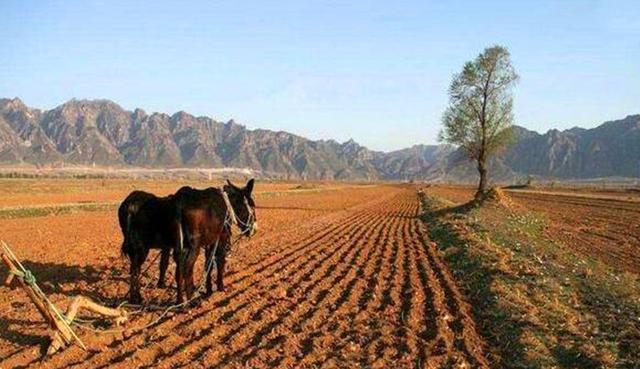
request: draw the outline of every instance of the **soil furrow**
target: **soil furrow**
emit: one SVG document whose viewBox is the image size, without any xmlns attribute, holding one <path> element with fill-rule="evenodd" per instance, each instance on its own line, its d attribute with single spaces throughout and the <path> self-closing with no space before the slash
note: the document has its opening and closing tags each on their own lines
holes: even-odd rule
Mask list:
<svg viewBox="0 0 640 369">
<path fill-rule="evenodd" d="M 301 283 L 305 277 L 312 275 L 319 265 L 335 255 L 341 249 L 337 246 L 325 256 L 317 260 L 316 256 L 329 248 L 332 240 L 347 239 L 358 237 L 358 232 L 362 232 L 362 229 L 366 229 L 373 220 L 369 215 L 362 217 L 362 224 L 356 223 L 352 223 L 350 232 L 345 235 L 327 235 L 327 242 L 317 242 L 324 247 L 301 255 L 300 257 L 293 260 L 299 264 L 289 264 L 279 273 L 271 275 L 265 279 L 257 278 L 260 282 L 260 286 L 254 286 L 261 294 L 255 298 L 264 301 L 264 297 L 273 298 L 268 292 L 277 288 L 286 280 L 286 284 L 295 286 Z M 275 308 L 277 304 L 270 302 L 258 307 L 254 306 L 250 309 L 242 311 L 242 316 L 237 319 L 227 319 L 230 325 L 244 317 L 245 321 L 235 325 L 233 329 L 221 336 L 222 342 L 228 342 L 233 340 L 238 334 L 247 335 L 247 331 L 252 325 L 250 322 L 270 311 L 270 308 Z M 178 351 L 196 342 L 201 338 L 210 333 L 217 325 L 214 323 L 202 331 L 193 338 L 188 340 L 183 344 L 164 355 L 167 357 L 171 357 Z M 240 296 L 234 296 L 231 300 L 236 304 L 244 298 Z M 217 327 L 217 331 L 224 330 L 224 327 Z M 272 284 L 265 286 L 268 280 Z M 219 305 L 214 303 L 214 307 L 222 307 Z M 339 257 L 344 258 L 344 253 Z M 251 291 L 254 296 L 256 291 Z M 313 261 L 316 262 L 308 267 Z M 286 272 L 290 270 L 293 274 Z"/>
<path fill-rule="evenodd" d="M 294 302 L 289 302 L 282 312 L 275 314 L 276 318 L 265 324 L 260 322 L 256 326 L 264 326 L 257 331 L 258 335 L 256 335 L 252 341 L 254 347 L 262 342 L 263 336 L 276 326 L 280 324 L 300 307 L 305 300 L 309 300 L 313 301 L 317 304 L 322 304 L 328 293 L 328 291 L 320 283 L 333 276 L 326 284 L 333 285 L 344 282 L 350 265 L 356 261 L 362 250 L 358 245 L 364 241 L 363 235 L 370 229 L 379 225 L 384 219 L 374 216 L 375 223 L 361 228 L 356 237 L 350 238 L 346 238 L 344 243 L 338 247 L 345 248 L 348 254 L 345 262 L 333 264 L 329 262 L 322 261 L 318 263 L 315 275 L 320 277 L 305 286 L 305 281 L 299 287 L 302 291 Z M 245 350 L 251 349 L 251 347 L 244 347 L 231 354 L 227 358 L 232 358 L 237 355 L 239 355 Z M 319 273 L 323 270 L 326 271 L 322 274 Z"/>
<path fill-rule="evenodd" d="M 382 223 L 380 228 L 374 230 L 366 236 L 372 241 L 362 245 L 365 247 L 372 243 L 374 249 L 364 256 L 365 260 L 359 260 L 357 265 L 350 271 L 353 277 L 342 290 L 337 286 L 331 286 L 331 297 L 324 305 L 314 304 L 302 315 L 289 320 L 287 326 L 293 333 L 285 343 L 285 352 L 278 358 L 278 362 L 285 361 L 285 357 L 299 356 L 299 364 L 304 365 L 311 364 L 305 360 L 313 351 L 322 351 L 323 347 L 314 343 L 319 339 L 325 346 L 330 338 L 341 334 L 339 330 L 328 328 L 336 319 L 347 325 L 352 323 L 355 314 L 362 306 L 362 301 L 365 291 L 365 286 L 370 284 L 371 280 L 375 278 L 373 264 L 381 265 L 383 251 L 386 247 L 386 240 L 389 234 L 382 229 L 386 225 Z M 303 334 L 303 332 L 310 332 L 310 334 Z"/>
<path fill-rule="evenodd" d="M 259 300 L 256 296 L 261 291 L 272 289 L 284 279 L 287 273 L 273 274 L 264 279 L 257 278 L 261 273 L 265 273 L 269 268 L 257 269 L 251 284 L 241 289 L 233 280 L 228 287 L 230 292 L 226 292 L 224 296 L 218 300 L 219 294 L 214 294 L 212 302 L 206 301 L 212 307 L 203 310 L 187 318 L 183 317 L 181 321 L 176 324 L 169 320 L 157 327 L 157 329 L 175 334 L 177 332 L 182 338 L 183 342 L 169 350 L 153 357 L 153 362 L 168 358 L 174 357 L 176 353 L 213 331 L 215 324 L 210 324 L 204 329 L 198 328 L 199 332 L 194 332 L 189 327 L 201 324 L 200 320 L 209 317 L 216 308 L 225 308 L 218 313 L 228 321 L 232 315 L 240 311 L 238 306 L 242 306 L 244 301 Z M 327 248 L 330 242 L 323 243 L 321 238 L 305 244 L 313 249 L 300 254 L 298 258 L 293 257 L 291 260 L 299 264 L 288 263 L 288 268 L 293 272 L 298 272 L 311 262 L 316 254 Z M 147 344 L 144 337 L 134 336 L 137 340 L 137 345 L 128 351 L 132 352 L 139 350 L 141 345 Z M 329 241 L 338 238 L 333 232 L 322 235 Z M 368 216 L 358 218 L 364 228 L 370 220 Z M 268 288 L 257 289 L 258 282 L 263 285 L 269 281 L 271 282 Z M 242 331 L 243 325 L 238 325 L 235 330 L 235 334 Z M 230 340 L 231 336 L 222 336 L 224 341 Z M 117 343 L 120 347 L 126 339 Z M 258 311 L 266 309 L 263 305 Z M 248 311 L 242 311 L 244 317 Z M 167 338 L 171 336 L 167 334 L 162 338 Z M 272 267 L 277 268 L 278 264 Z M 133 342 L 126 342 L 130 345 Z"/>
<path fill-rule="evenodd" d="M 483 351 L 484 343 L 477 334 L 468 306 L 434 247 L 427 242 L 421 221 L 417 218 L 420 208 L 414 187 L 408 186 L 387 186 L 359 193 L 358 187 L 335 192 L 336 196 L 351 195 L 343 202 L 333 199 L 330 207 L 309 201 L 286 203 L 293 198 L 269 199 L 269 204 L 259 209 L 270 232 L 243 243 L 232 256 L 226 278 L 227 291 L 216 293 L 187 310 L 172 314 L 152 328 L 139 332 L 98 336 L 83 332 L 82 336 L 91 348 L 87 353 L 73 346 L 41 364 L 31 350 L 15 348 L 8 350 L 1 367 L 102 368 L 153 368 L 207 367 L 254 368 L 281 367 L 371 368 L 487 367 Z M 126 289 L 126 278 L 113 279 L 107 270 L 101 270 L 93 287 L 108 299 Z M 151 287 L 147 289 L 147 300 L 172 302 L 174 290 L 158 290 Z M 128 327 L 140 326 L 156 318 L 158 313 L 145 313 L 132 319 Z M 278 217 L 292 213 L 309 215 L 294 225 Z M 157 264 L 148 271 L 150 282 L 157 274 Z M 204 262 L 198 262 L 195 276 L 201 275 Z M 75 291 L 83 289 L 70 281 Z M 325 192 L 321 199 L 330 199 Z"/>
<path fill-rule="evenodd" d="M 478 334 L 475 328 L 475 324 L 471 316 L 471 309 L 458 288 L 453 277 L 448 269 L 438 255 L 434 243 L 428 241 L 421 223 L 416 221 L 413 228 L 417 239 L 422 240 L 421 245 L 426 252 L 427 259 L 440 283 L 444 293 L 445 299 L 449 312 L 454 318 L 449 322 L 454 334 L 454 346 L 463 353 L 465 357 L 470 363 L 472 367 L 489 367 L 483 352 L 484 346 L 483 341 Z"/>
</svg>

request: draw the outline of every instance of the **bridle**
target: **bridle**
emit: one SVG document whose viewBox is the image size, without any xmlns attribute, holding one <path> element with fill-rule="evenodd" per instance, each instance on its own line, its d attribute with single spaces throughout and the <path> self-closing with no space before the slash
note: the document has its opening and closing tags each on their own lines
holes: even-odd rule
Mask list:
<svg viewBox="0 0 640 369">
<path fill-rule="evenodd" d="M 245 236 L 250 236 L 253 232 L 256 226 L 255 217 L 255 211 L 249 204 L 247 198 L 243 195 L 243 201 L 247 211 L 249 215 L 246 222 L 241 220 L 236 214 L 234 209 L 232 205 L 227 192 L 223 190 L 222 194 L 227 210 L 225 218 L 225 224 L 232 226 L 237 226 L 241 231 L 239 235 L 240 237 Z"/>
</svg>

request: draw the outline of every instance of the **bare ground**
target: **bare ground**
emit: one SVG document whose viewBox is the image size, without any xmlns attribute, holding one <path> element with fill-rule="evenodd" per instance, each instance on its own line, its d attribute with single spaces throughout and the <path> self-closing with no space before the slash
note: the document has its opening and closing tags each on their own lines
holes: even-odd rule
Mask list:
<svg viewBox="0 0 640 369">
<path fill-rule="evenodd" d="M 86 331 L 80 336 L 90 348 L 87 352 L 73 346 L 44 362 L 39 359 L 46 342 L 44 325 L 22 291 L 0 286 L 0 367 L 104 368 L 125 367 L 289 367 L 362 367 L 385 368 L 488 367 L 483 339 L 479 336 L 467 302 L 435 249 L 436 245 L 427 241 L 425 227 L 419 218 L 420 206 L 414 187 L 368 186 L 327 191 L 257 197 L 261 234 L 242 244 L 230 261 L 226 279 L 228 291 L 219 292 L 186 311 L 171 315 L 152 328 L 141 331 L 99 335 Z M 8 241 L 37 277 L 54 302 L 63 308 L 75 294 L 84 294 L 107 303 L 116 304 L 126 292 L 126 264 L 119 255 L 120 236 L 113 210 L 53 216 L 0 220 L 0 237 Z M 150 287 L 144 291 L 148 301 L 170 303 L 174 292 Z M 127 328 L 140 327 L 156 318 L 158 314 L 150 312 L 133 317 Z M 150 275 L 157 275 L 155 265 Z"/>
</svg>

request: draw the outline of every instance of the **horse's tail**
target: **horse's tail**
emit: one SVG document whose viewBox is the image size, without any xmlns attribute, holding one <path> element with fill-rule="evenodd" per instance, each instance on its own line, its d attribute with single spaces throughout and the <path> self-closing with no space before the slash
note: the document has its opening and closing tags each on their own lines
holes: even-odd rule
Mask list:
<svg viewBox="0 0 640 369">
<path fill-rule="evenodd" d="M 130 207 L 126 209 L 126 218 L 124 224 L 123 234 L 124 238 L 121 248 L 121 255 L 129 260 L 133 252 L 132 243 L 133 234 L 132 233 L 131 220 L 134 210 Z"/>
</svg>

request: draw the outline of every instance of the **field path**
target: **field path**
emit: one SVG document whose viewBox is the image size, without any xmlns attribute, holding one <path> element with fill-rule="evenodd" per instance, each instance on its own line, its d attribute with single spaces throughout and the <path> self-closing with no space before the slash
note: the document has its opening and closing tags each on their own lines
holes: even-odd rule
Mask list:
<svg viewBox="0 0 640 369">
<path fill-rule="evenodd" d="M 38 362 L 38 349 L 19 347 L 1 363 L 0 367 L 101 368 L 157 367 L 162 368 L 198 367 L 261 368 L 265 367 L 307 368 L 471 368 L 488 367 L 484 354 L 484 345 L 469 314 L 470 309 L 435 250 L 435 245 L 427 241 L 424 226 L 417 216 L 420 210 L 415 189 L 408 187 L 389 187 L 386 191 L 357 205 L 328 213 L 280 230 L 274 230 L 245 244 L 232 258 L 226 279 L 228 291 L 215 294 L 197 306 L 164 320 L 154 328 L 135 334 L 96 335 L 83 331 L 82 337 L 91 349 L 87 353 L 74 346 L 43 363 Z M 156 317 L 151 313 L 133 320 L 128 326 L 141 326 Z"/>
</svg>

